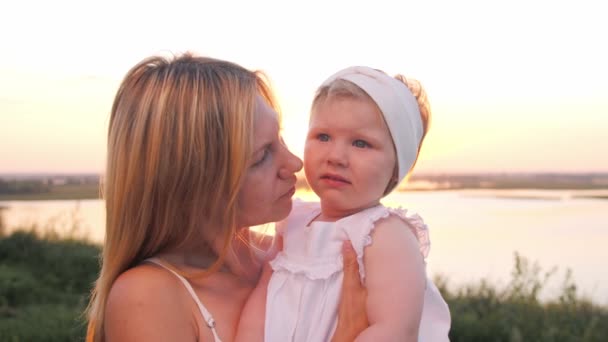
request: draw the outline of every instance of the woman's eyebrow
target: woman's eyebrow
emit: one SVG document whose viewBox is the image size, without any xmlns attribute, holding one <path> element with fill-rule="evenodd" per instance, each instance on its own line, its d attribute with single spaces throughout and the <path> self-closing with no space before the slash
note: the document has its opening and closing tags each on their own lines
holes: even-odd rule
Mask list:
<svg viewBox="0 0 608 342">
<path fill-rule="evenodd" d="M 253 154 L 255 154 L 271 146 L 273 142 L 270 140 L 264 142 L 257 147 L 254 146 Z"/>
</svg>

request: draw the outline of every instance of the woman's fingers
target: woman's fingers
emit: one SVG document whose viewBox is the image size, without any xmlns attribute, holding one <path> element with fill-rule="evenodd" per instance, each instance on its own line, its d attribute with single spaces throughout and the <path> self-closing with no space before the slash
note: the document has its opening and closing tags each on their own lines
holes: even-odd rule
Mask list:
<svg viewBox="0 0 608 342">
<path fill-rule="evenodd" d="M 364 290 L 360 280 L 359 270 L 359 266 L 356 253 L 350 241 L 345 241 L 343 244 L 343 263 L 344 273 L 343 290 L 346 288 L 355 291 L 362 289 Z"/>
<path fill-rule="evenodd" d="M 343 249 L 344 275 L 343 280 L 341 297 L 338 312 L 338 322 L 336 331 L 332 339 L 333 342 L 352 341 L 364 330 L 369 326 L 366 310 L 367 291 L 361 283 L 356 253 L 349 240 L 344 242 Z"/>
</svg>

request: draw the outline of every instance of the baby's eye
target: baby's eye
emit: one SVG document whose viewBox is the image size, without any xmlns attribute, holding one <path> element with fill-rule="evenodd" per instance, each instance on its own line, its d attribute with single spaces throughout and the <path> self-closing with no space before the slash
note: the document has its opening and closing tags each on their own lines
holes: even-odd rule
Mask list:
<svg viewBox="0 0 608 342">
<path fill-rule="evenodd" d="M 358 148 L 364 148 L 371 147 L 371 145 L 367 142 L 363 140 L 359 139 L 353 141 L 352 145 Z"/>
<path fill-rule="evenodd" d="M 324 133 L 319 133 L 321 134 L 318 134 L 317 138 L 319 141 L 323 141 L 324 142 L 329 141 L 330 138 L 329 135 L 328 135 Z"/>
</svg>

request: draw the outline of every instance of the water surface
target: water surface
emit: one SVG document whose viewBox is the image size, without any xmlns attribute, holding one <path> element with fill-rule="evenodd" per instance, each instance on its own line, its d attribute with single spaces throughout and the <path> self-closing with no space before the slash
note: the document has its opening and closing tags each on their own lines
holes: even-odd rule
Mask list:
<svg viewBox="0 0 608 342">
<path fill-rule="evenodd" d="M 608 274 L 607 270 L 608 250 L 608 200 L 597 198 L 578 198 L 579 194 L 588 196 L 590 192 L 513 190 L 507 191 L 478 190 L 460 191 L 433 191 L 402 193 L 393 193 L 382 201 L 387 205 L 404 207 L 420 214 L 431 230 L 431 251 L 426 263 L 430 275 L 441 274 L 447 277 L 451 286 L 477 281 L 482 278 L 486 278 L 497 284 L 505 284 L 510 278 L 515 252 L 539 264 L 545 272 L 555 266 L 559 269 L 545 296 L 552 296 L 558 291 L 566 269 L 570 268 L 580 293 L 589 296 L 599 303 L 608 304 Z M 105 218 L 103 202 L 99 200 L 83 200 L 79 201 L 20 201 L 0 202 L 0 207 L 8 207 L 3 213 L 4 223 L 7 228 L 37 225 L 43 231 L 52 227 L 61 234 L 76 234 L 102 244 Z M 299 197 L 308 198 L 315 197 L 307 193 L 297 193 Z M 74 232 L 73 226 L 80 227 Z"/>
</svg>

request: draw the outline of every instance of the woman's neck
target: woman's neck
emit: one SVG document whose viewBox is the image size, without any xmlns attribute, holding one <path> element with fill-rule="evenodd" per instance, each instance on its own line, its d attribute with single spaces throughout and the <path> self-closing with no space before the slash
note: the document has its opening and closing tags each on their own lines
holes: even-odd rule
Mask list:
<svg viewBox="0 0 608 342">
<path fill-rule="evenodd" d="M 159 254 L 159 257 L 163 259 L 186 272 L 199 272 L 211 268 L 217 260 L 219 255 L 224 251 L 224 242 L 217 238 L 213 243 L 188 246 Z M 251 254 L 249 245 L 247 240 L 234 238 L 225 253 L 223 264 L 218 271 L 225 273 L 230 273 L 239 278 L 247 282 L 257 282 L 261 269 L 261 265 L 255 261 Z"/>
</svg>

